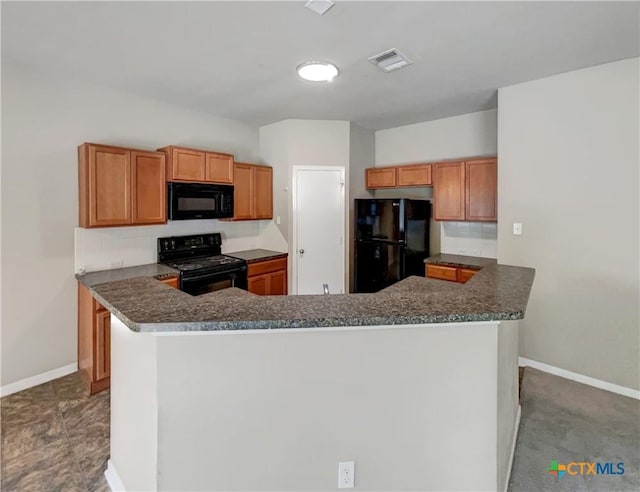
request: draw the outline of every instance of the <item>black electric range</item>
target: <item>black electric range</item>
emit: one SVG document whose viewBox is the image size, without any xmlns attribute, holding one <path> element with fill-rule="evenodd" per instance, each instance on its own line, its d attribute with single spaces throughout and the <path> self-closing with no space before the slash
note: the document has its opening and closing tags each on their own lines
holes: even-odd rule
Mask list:
<svg viewBox="0 0 640 492">
<path fill-rule="evenodd" d="M 198 295 L 219 290 L 230 287 L 237 287 L 247 290 L 247 266 L 244 260 L 230 257 L 221 254 L 221 233 L 204 234 L 158 238 L 158 262 L 179 270 L 179 283 L 180 289 L 193 295 Z"/>
</svg>

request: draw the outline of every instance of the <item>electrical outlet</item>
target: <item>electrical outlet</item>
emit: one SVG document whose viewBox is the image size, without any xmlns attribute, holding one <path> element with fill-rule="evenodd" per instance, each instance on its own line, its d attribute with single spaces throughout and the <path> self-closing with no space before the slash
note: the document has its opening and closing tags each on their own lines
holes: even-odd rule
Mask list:
<svg viewBox="0 0 640 492">
<path fill-rule="evenodd" d="M 513 223 L 513 235 L 522 235 L 522 223 Z"/>
<path fill-rule="evenodd" d="M 339 489 L 350 488 L 354 488 L 355 480 L 355 464 L 352 460 L 352 462 L 339 462 L 338 487 Z"/>
</svg>

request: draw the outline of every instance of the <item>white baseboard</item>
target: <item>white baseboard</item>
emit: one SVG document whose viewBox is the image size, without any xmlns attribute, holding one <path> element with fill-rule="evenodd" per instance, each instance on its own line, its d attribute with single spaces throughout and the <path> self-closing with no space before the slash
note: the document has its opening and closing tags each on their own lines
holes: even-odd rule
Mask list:
<svg viewBox="0 0 640 492">
<path fill-rule="evenodd" d="M 114 492 L 126 492 L 124 485 L 119 476 L 111 460 L 108 460 L 107 464 L 107 468 L 104 473 L 105 477 L 110 488 Z"/>
<path fill-rule="evenodd" d="M 521 405 L 518 405 L 514 433 L 511 448 L 508 466 L 508 471 L 506 479 L 505 487 L 504 492 L 508 492 L 509 487 L 509 483 L 512 469 L 516 446 L 517 439 L 518 435 L 521 416 Z"/>
<path fill-rule="evenodd" d="M 29 388 L 30 388 L 70 374 L 76 372 L 78 369 L 77 363 L 73 363 L 68 365 L 15 382 L 0 387 L 0 398 Z"/>
<path fill-rule="evenodd" d="M 533 360 L 521 357 L 519 357 L 519 366 L 530 367 L 571 380 L 587 385 L 608 391 L 635 399 L 640 400 L 640 391 L 593 378 Z"/>
</svg>

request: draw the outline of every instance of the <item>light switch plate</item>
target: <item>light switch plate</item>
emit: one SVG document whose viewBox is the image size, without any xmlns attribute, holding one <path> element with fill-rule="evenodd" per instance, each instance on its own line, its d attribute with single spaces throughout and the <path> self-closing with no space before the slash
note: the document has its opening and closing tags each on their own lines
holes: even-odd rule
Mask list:
<svg viewBox="0 0 640 492">
<path fill-rule="evenodd" d="M 514 221 L 513 226 L 513 235 L 522 235 L 522 223 L 515 223 Z"/>
</svg>

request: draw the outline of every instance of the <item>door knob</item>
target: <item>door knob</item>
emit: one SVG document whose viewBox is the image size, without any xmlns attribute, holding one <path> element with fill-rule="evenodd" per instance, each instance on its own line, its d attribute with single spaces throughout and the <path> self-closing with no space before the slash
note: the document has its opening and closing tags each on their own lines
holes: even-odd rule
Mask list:
<svg viewBox="0 0 640 492">
<path fill-rule="evenodd" d="M 299 252 L 300 255 L 303 255 L 305 251 L 304 249 L 300 249 Z"/>
</svg>

